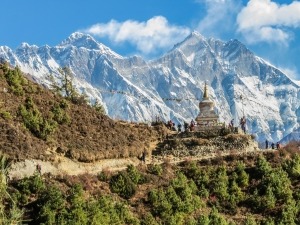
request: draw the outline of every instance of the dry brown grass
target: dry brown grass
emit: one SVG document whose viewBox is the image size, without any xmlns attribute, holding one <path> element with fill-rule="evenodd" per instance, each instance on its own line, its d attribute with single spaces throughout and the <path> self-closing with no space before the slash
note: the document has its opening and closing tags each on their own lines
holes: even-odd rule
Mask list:
<svg viewBox="0 0 300 225">
<path fill-rule="evenodd" d="M 163 125 L 151 127 L 144 123 L 131 123 L 123 121 L 115 121 L 104 115 L 100 115 L 90 106 L 86 104 L 77 105 L 68 101 L 68 107 L 65 109 L 70 118 L 70 124 L 59 124 L 54 133 L 45 141 L 36 137 L 24 127 L 21 117 L 18 113 L 20 105 L 22 105 L 27 97 L 31 97 L 34 103 L 45 118 L 49 118 L 51 108 L 54 104 L 63 100 L 63 98 L 44 88 L 28 80 L 28 87 L 33 91 L 27 92 L 22 96 L 15 95 L 9 91 L 2 91 L 10 89 L 0 69 L 0 87 L 1 111 L 5 111 L 11 115 L 12 119 L 7 119 L 0 116 L 0 142 L 1 150 L 6 153 L 13 159 L 20 160 L 27 158 L 34 158 L 46 160 L 51 160 L 52 156 L 44 153 L 48 148 L 55 149 L 60 155 L 63 154 L 67 157 L 83 162 L 93 162 L 101 159 L 110 158 L 114 158 L 133 157 L 138 156 L 146 149 L 151 152 L 156 146 L 152 143 L 157 143 L 160 138 L 165 135 L 166 130 Z"/>
</svg>

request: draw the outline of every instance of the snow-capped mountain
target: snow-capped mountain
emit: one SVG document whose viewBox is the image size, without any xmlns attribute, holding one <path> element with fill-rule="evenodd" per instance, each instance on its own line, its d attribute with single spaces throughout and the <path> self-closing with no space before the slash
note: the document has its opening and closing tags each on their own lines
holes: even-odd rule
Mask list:
<svg viewBox="0 0 300 225">
<path fill-rule="evenodd" d="M 172 119 L 176 123 L 190 120 L 195 118 L 199 112 L 198 105 L 203 93 L 204 82 L 208 82 L 210 98 L 214 100 L 221 122 L 227 123 L 234 117 L 236 127 L 240 118 L 245 115 L 247 119 L 247 129 L 249 133 L 255 134 L 260 141 L 267 139 L 277 141 L 299 127 L 300 115 L 300 98 L 299 85 L 278 69 L 256 56 L 236 39 L 225 42 L 212 38 L 208 39 L 196 32 L 191 33 L 188 37 L 163 56 L 154 60 L 147 61 L 138 56 L 124 57 L 116 53 L 109 48 L 95 40 L 92 36 L 76 32 L 72 34 L 58 46 L 51 47 L 46 45 L 41 47 L 24 43 L 15 51 L 5 46 L 0 46 L 0 57 L 15 66 L 18 65 L 23 71 L 32 75 L 38 83 L 49 84 L 46 78 L 49 73 L 59 77 L 57 70 L 60 67 L 68 66 L 76 77 L 74 82 L 78 89 L 86 94 L 93 100 L 97 99 L 102 102 L 109 116 L 115 119 L 146 122 L 154 120 L 158 116 L 165 121 Z"/>
<path fill-rule="evenodd" d="M 295 130 L 286 136 L 282 139 L 281 138 L 280 143 L 284 145 L 292 141 L 300 141 L 300 128 L 299 128 Z"/>
</svg>

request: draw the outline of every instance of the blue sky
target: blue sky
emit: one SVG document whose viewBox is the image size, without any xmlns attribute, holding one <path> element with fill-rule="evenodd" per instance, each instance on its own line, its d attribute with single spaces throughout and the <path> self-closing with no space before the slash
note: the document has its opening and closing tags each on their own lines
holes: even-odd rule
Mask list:
<svg viewBox="0 0 300 225">
<path fill-rule="evenodd" d="M 285 72 L 291 77 L 300 80 L 300 65 L 299 61 L 300 45 L 300 1 L 284 0 L 158 0 L 84 0 L 2 0 L 0 18 L 1 23 L 0 36 L 0 45 L 6 45 L 14 49 L 24 42 L 41 46 L 46 44 L 53 46 L 58 44 L 72 33 L 78 31 L 88 33 L 121 55 L 139 54 L 149 59 L 157 56 L 171 49 L 173 45 L 181 41 L 192 31 L 196 30 L 206 37 L 213 37 L 226 41 L 230 39 L 238 39 L 257 55 L 265 59 Z"/>
</svg>

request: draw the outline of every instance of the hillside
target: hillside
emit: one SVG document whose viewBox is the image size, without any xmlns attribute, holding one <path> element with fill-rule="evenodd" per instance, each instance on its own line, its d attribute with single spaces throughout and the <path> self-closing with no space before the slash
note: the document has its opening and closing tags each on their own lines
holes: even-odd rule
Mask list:
<svg viewBox="0 0 300 225">
<path fill-rule="evenodd" d="M 120 121 L 114 121 L 107 116 L 98 112 L 91 106 L 85 103 L 75 103 L 31 81 L 21 72 L 19 68 L 11 68 L 6 64 L 0 64 L 0 141 L 1 151 L 14 160 L 34 159 L 51 160 L 54 154 L 48 154 L 52 152 L 62 155 L 71 159 L 83 162 L 90 162 L 102 159 L 140 156 L 144 150 L 150 151 L 154 145 L 164 134 L 164 127 L 160 126 L 149 127 L 148 124 L 136 123 L 131 123 Z"/>
<path fill-rule="evenodd" d="M 299 84 L 279 69 L 257 56 L 241 42 L 237 40 L 222 41 L 212 38 L 207 38 L 196 32 L 191 33 L 186 39 L 179 43 L 159 58 L 148 60 L 138 56 L 125 57 L 118 54 L 89 35 L 77 32 L 72 34 L 58 45 L 54 46 L 37 46 L 24 43 L 16 49 L 11 49 L 6 46 L 0 46 L 0 58 L 5 60 L 14 66 L 19 66 L 21 70 L 32 75 L 38 83 L 48 85 L 47 75 L 52 73 L 55 78 L 59 77 L 58 68 L 68 66 L 75 76 L 74 83 L 77 89 L 93 100 L 97 99 L 104 107 L 110 118 L 119 119 L 126 121 L 151 122 L 158 116 L 165 121 L 172 119 L 175 123 L 189 121 L 197 116 L 199 112 L 198 104 L 203 94 L 204 81 L 208 84 L 210 97 L 215 103 L 221 122 L 229 123 L 232 119 L 237 122 L 244 114 L 247 118 L 247 132 L 254 134 L 261 143 L 267 140 L 274 142 L 280 141 L 284 137 L 299 127 L 300 115 Z"/>
<path fill-rule="evenodd" d="M 252 135 L 227 132 L 222 136 L 198 137 L 199 133 L 187 132 L 178 133 L 167 129 L 163 124 L 130 123 L 111 119 L 85 102 L 83 96 L 64 97 L 30 80 L 18 67 L 14 68 L 3 62 L 0 66 L 0 97 L 1 101 L 0 116 L 0 224 L 78 224 L 83 225 L 121 224 L 152 225 L 165 224 L 172 225 L 199 224 L 208 225 L 259 224 L 263 225 L 280 224 L 299 224 L 300 202 L 300 170 L 299 143 L 292 143 L 283 149 L 263 151 L 258 149 Z M 31 160 L 30 169 L 20 177 L 14 176 L 12 169 L 19 173 L 22 168 L 15 165 L 24 165 Z M 148 153 L 146 163 L 142 163 L 138 158 L 145 149 Z M 41 171 L 36 170 L 36 162 L 42 165 Z M 68 165 L 66 171 L 56 165 Z"/>
<path fill-rule="evenodd" d="M 300 155 L 295 153 L 295 147 L 290 146 L 275 152 L 246 153 L 238 156 L 233 154 L 225 157 L 220 156 L 210 159 L 194 161 L 188 159 L 179 164 L 172 164 L 167 159 L 163 164 L 149 165 L 141 164 L 137 167 L 130 165 L 123 171 L 104 170 L 96 175 L 86 173 L 79 176 L 71 176 L 67 174 L 60 174 L 56 176 L 49 174 L 40 175 L 36 171 L 32 176 L 17 180 L 9 180 L 8 184 L 1 182 L 2 190 L 8 190 L 1 193 L 1 203 L 7 207 L 0 207 L 0 224 L 78 224 L 82 225 L 97 224 L 112 224 L 157 225 L 161 224 L 172 225 L 235 225 L 273 225 L 277 224 L 288 225 L 294 225 L 299 224 L 300 212 Z M 3 174 L 3 166 L 0 174 Z M 4 162 L 2 157 L 0 162 Z"/>
</svg>

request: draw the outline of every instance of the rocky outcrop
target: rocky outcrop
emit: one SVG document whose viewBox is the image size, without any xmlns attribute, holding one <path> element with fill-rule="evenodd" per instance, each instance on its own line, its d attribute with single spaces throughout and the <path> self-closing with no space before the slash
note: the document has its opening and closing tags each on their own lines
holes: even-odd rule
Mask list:
<svg viewBox="0 0 300 225">
<path fill-rule="evenodd" d="M 175 157 L 186 157 L 190 156 L 197 157 L 201 157 L 211 155 L 216 155 L 220 154 L 233 152 L 238 153 L 242 153 L 259 150 L 257 142 L 253 139 L 251 135 L 243 134 L 229 134 L 225 136 L 221 136 L 210 138 L 200 138 L 196 136 L 192 137 L 184 138 L 179 138 L 175 136 L 169 138 L 169 140 L 165 140 L 158 149 L 152 155 L 157 155 L 164 156 L 171 155 Z"/>
</svg>

